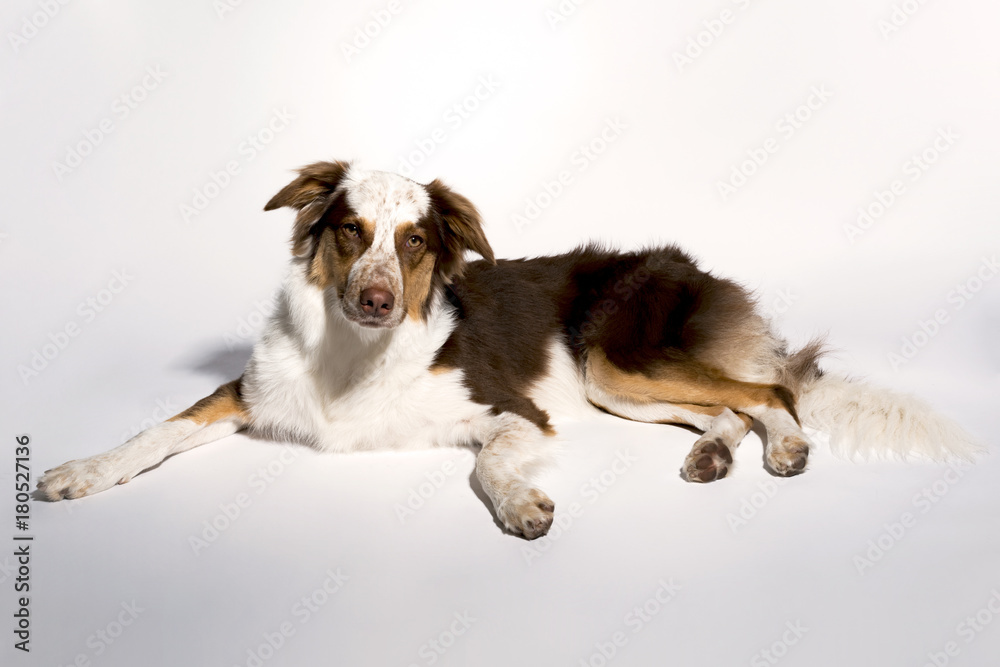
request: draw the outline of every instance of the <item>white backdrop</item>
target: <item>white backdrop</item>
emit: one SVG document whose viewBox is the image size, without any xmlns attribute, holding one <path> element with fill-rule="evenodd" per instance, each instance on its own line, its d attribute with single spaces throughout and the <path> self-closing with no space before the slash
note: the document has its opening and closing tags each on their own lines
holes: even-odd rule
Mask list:
<svg viewBox="0 0 1000 667">
<path fill-rule="evenodd" d="M 543 255 L 598 238 L 628 249 L 659 240 L 680 243 L 711 269 L 751 285 L 793 342 L 827 331 L 838 352 L 828 364 L 925 397 L 996 447 L 1000 315 L 998 154 L 1000 95 L 999 7 L 984 0 L 585 2 L 466 3 L 446 0 L 307 3 L 11 0 L 2 11 L 3 217 L 0 230 L 4 339 L 0 349 L 2 432 L 0 602 L 4 665 L 774 665 L 988 665 L 1000 651 L 1000 497 L 996 456 L 965 469 L 923 464 L 841 462 L 818 447 L 808 474 L 785 482 L 763 472 L 759 436 L 747 437 L 730 478 L 704 487 L 682 483 L 677 471 L 695 436 L 686 430 L 603 419 L 565 426 L 561 465 L 546 473 L 543 487 L 556 501 L 560 524 L 549 539 L 531 543 L 501 533 L 472 484 L 473 454 L 464 450 L 334 457 L 237 436 L 176 458 L 127 485 L 79 502 L 31 503 L 29 531 L 15 529 L 15 436 L 29 435 L 32 473 L 115 446 L 144 426 L 181 409 L 240 371 L 286 262 L 290 212 L 262 213 L 263 205 L 301 165 L 320 159 L 354 159 L 366 167 L 402 171 L 423 182 L 439 176 L 480 206 L 497 256 Z M 30 654 L 13 648 L 18 599 L 14 535 L 31 534 Z"/>
</svg>

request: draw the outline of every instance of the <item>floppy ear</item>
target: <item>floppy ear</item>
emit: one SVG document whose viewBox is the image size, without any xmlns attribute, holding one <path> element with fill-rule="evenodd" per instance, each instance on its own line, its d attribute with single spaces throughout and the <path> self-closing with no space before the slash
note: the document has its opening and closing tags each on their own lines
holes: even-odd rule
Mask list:
<svg viewBox="0 0 1000 667">
<path fill-rule="evenodd" d="M 322 217 L 339 195 L 337 188 L 351 166 L 348 162 L 337 161 L 315 163 L 299 170 L 299 176 L 275 195 L 264 207 L 265 212 L 286 206 L 300 210 L 294 224 L 292 239 L 292 253 L 297 256 L 306 256 L 312 251 L 313 241 L 313 227 Z"/>
<path fill-rule="evenodd" d="M 489 262 L 495 264 L 494 255 L 482 229 L 480 214 L 471 201 L 453 191 L 436 179 L 425 186 L 431 200 L 431 207 L 441 219 L 443 228 L 444 251 L 439 262 L 439 272 L 445 283 L 449 283 L 451 277 L 461 275 L 464 264 L 463 252 L 468 249 L 476 252 Z"/>
</svg>

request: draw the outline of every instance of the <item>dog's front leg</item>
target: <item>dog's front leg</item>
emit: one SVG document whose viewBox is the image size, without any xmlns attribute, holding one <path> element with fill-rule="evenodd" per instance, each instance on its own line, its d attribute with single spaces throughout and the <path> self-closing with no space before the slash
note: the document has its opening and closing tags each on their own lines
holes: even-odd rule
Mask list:
<svg viewBox="0 0 1000 667">
<path fill-rule="evenodd" d="M 248 420 L 241 394 L 241 379 L 237 379 L 218 388 L 215 392 L 176 416 L 137 435 L 122 445 L 105 453 L 69 462 L 47 471 L 38 482 L 38 488 L 42 495 L 53 502 L 67 497 L 73 499 L 94 494 L 130 480 L 135 475 L 158 464 L 168 457 L 237 432 L 247 424 Z"/>
<path fill-rule="evenodd" d="M 477 459 L 476 468 L 477 477 L 483 489 L 492 501 L 497 516 L 507 529 L 528 539 L 534 539 L 547 534 L 553 520 L 554 504 L 550 498 L 531 484 L 526 475 L 530 468 L 540 462 L 543 452 L 545 435 L 536 425 L 525 419 L 512 413 L 503 413 L 490 419 L 481 438 L 483 445 Z"/>
</svg>

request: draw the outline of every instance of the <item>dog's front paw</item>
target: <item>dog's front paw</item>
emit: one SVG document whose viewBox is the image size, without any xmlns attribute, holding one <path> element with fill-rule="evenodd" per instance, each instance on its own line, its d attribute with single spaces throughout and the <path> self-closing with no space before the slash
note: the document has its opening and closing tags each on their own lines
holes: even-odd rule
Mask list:
<svg viewBox="0 0 1000 667">
<path fill-rule="evenodd" d="M 719 438 L 710 438 L 697 440 L 691 451 L 686 458 L 683 473 L 685 480 L 692 482 L 709 482 L 724 478 L 728 473 L 733 460 L 729 447 Z"/>
<path fill-rule="evenodd" d="M 554 502 L 538 489 L 521 489 L 504 498 L 497 508 L 498 516 L 506 528 L 512 532 L 523 535 L 527 539 L 532 540 L 547 534 L 552 523 L 554 512 Z"/>
<path fill-rule="evenodd" d="M 807 463 L 810 445 L 808 441 L 802 437 L 791 435 L 782 438 L 772 445 L 768 446 L 766 457 L 767 464 L 773 472 L 780 476 L 792 476 L 804 472 Z"/>
<path fill-rule="evenodd" d="M 77 498 L 97 493 L 120 483 L 128 482 L 128 476 L 116 475 L 112 462 L 104 457 L 96 456 L 79 460 L 73 460 L 45 472 L 38 482 L 37 488 L 46 498 L 52 501 Z"/>
</svg>

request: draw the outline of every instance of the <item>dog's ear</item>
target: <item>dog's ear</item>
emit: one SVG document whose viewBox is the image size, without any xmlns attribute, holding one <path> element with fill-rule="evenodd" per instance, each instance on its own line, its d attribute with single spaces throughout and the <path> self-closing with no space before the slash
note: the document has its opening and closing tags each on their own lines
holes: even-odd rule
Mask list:
<svg viewBox="0 0 1000 667">
<path fill-rule="evenodd" d="M 350 163 L 340 161 L 314 163 L 299 170 L 299 176 L 280 191 L 265 205 L 264 210 L 268 211 L 285 206 L 298 209 L 292 237 L 292 253 L 297 256 L 307 256 L 312 250 L 313 228 L 334 201 L 339 195 L 337 188 L 350 168 Z"/>
<path fill-rule="evenodd" d="M 431 208 L 441 219 L 444 248 L 439 263 L 439 273 L 446 284 L 452 277 L 461 275 L 464 264 L 463 254 L 465 250 L 472 250 L 491 263 L 496 264 L 492 248 L 487 241 L 481 225 L 480 215 L 473 203 L 463 196 L 452 191 L 439 180 L 435 180 L 425 186 L 431 200 Z"/>
</svg>

